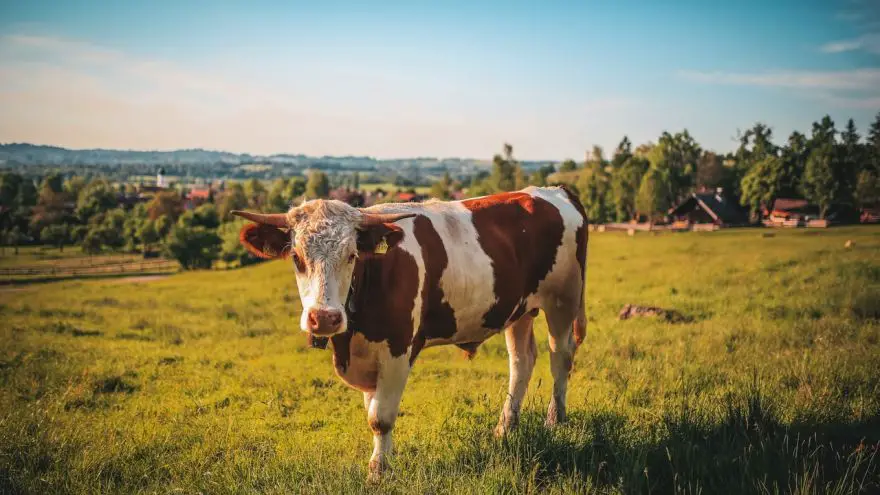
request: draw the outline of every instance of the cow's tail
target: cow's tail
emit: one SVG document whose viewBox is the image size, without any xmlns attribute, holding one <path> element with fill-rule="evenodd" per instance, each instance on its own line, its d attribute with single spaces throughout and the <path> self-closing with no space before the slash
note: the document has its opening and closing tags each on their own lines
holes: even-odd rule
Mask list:
<svg viewBox="0 0 880 495">
<path fill-rule="evenodd" d="M 580 293 L 579 306 L 573 324 L 573 333 L 576 345 L 579 346 L 584 340 L 586 336 L 587 317 L 586 314 L 586 264 L 584 261 L 582 275 L 580 281 Z M 584 251 L 577 254 L 580 259 L 586 260 L 586 252 L 588 232 L 586 226 L 577 233 L 585 238 L 579 244 L 578 248 Z"/>
<path fill-rule="evenodd" d="M 579 346 L 584 340 L 586 336 L 586 328 L 587 324 L 585 302 L 585 295 L 582 289 L 580 305 L 573 323 L 573 333 L 576 346 Z"/>
</svg>

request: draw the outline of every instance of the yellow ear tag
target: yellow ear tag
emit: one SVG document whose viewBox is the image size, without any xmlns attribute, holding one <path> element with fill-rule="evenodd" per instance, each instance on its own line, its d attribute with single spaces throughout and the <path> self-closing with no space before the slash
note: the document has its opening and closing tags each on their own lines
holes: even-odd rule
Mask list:
<svg viewBox="0 0 880 495">
<path fill-rule="evenodd" d="M 388 248 L 389 247 L 385 238 L 386 237 L 382 237 L 381 241 L 378 243 L 374 251 L 374 254 L 384 254 L 387 252 Z"/>
</svg>

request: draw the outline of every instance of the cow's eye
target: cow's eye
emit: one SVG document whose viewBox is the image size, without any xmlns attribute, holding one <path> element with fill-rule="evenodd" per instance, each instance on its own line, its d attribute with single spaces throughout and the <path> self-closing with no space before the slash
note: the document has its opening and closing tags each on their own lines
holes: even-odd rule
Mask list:
<svg viewBox="0 0 880 495">
<path fill-rule="evenodd" d="M 304 272 L 305 270 L 305 265 L 302 259 L 298 254 L 294 252 L 292 255 L 293 260 L 296 268 L 299 272 Z"/>
</svg>

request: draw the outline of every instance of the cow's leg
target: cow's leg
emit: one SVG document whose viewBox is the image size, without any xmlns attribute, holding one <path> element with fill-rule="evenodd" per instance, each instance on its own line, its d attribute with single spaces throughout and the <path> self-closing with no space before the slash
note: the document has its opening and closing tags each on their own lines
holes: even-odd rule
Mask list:
<svg viewBox="0 0 880 495">
<path fill-rule="evenodd" d="M 369 410 L 371 402 L 374 396 L 375 392 L 364 392 L 363 395 L 364 406 L 367 413 L 369 413 Z"/>
<path fill-rule="evenodd" d="M 376 389 L 372 396 L 371 400 L 367 403 L 367 394 L 365 394 L 365 403 L 367 407 L 368 423 L 374 435 L 374 449 L 369 462 L 369 471 L 368 480 L 374 482 L 379 480 L 383 471 L 387 468 L 388 460 L 392 447 L 392 431 L 398 413 L 400 401 L 403 393 L 410 369 L 408 354 L 397 357 L 386 356 L 379 366 L 379 372 Z"/>
<path fill-rule="evenodd" d="M 509 358 L 509 365 L 510 373 L 508 394 L 504 404 L 498 424 L 495 429 L 495 436 L 503 436 L 516 426 L 518 420 L 523 398 L 527 389 L 532 373 L 537 355 L 537 349 L 532 328 L 533 318 L 530 314 L 526 314 L 505 330 L 505 335 Z"/>
<path fill-rule="evenodd" d="M 551 370 L 554 382 L 552 395 L 547 413 L 546 424 L 552 426 L 565 421 L 566 417 L 566 397 L 569 374 L 572 368 L 575 351 L 577 347 L 574 336 L 573 325 L 575 312 L 567 303 L 553 308 L 547 308 L 545 312 L 549 329 L 549 339 Z"/>
</svg>

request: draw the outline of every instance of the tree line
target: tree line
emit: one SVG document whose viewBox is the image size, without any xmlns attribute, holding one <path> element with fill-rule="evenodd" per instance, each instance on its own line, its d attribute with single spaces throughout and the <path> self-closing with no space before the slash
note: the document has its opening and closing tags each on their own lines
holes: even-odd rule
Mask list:
<svg viewBox="0 0 880 495">
<path fill-rule="evenodd" d="M 625 135 L 608 159 L 599 145 L 593 147 L 582 164 L 570 160 L 525 171 L 508 143 L 493 159 L 491 169 L 469 177 L 453 179 L 448 172 L 432 185 L 430 196 L 446 200 L 463 189 L 469 197 L 519 189 L 528 185 L 569 184 L 581 198 L 591 222 L 661 220 L 672 206 L 693 192 L 722 190 L 727 199 L 747 209 L 756 221 L 781 197 L 802 197 L 817 205 L 823 218 L 835 204 L 868 207 L 880 205 L 880 112 L 863 140 L 851 118 L 840 132 L 828 115 L 813 124 L 809 136 L 795 130 L 782 145 L 775 142 L 771 127 L 759 122 L 741 134 L 737 150 L 723 155 L 702 148 L 689 132 L 663 133 L 657 141 L 635 146 Z M 267 186 L 255 178 L 242 182 L 231 182 L 199 206 L 187 209 L 183 191 L 172 189 L 158 192 L 147 202 L 136 201 L 132 185 L 96 178 L 50 173 L 36 181 L 14 172 L 0 173 L 0 245 L 9 246 L 38 242 L 59 247 L 76 243 L 87 255 L 108 251 L 142 252 L 147 255 L 160 254 L 178 260 L 183 268 L 207 268 L 216 260 L 240 264 L 254 261 L 239 244 L 238 233 L 242 223 L 231 216 L 229 211 L 248 208 L 263 211 L 286 211 L 297 199 L 329 197 L 332 184 L 359 189 L 359 173 L 330 177 L 322 171 L 312 169 L 306 177 L 277 178 Z"/>
<path fill-rule="evenodd" d="M 779 197 L 803 198 L 818 206 L 823 219 L 834 205 L 868 207 L 880 205 L 880 112 L 863 140 L 851 118 L 840 132 L 829 115 L 815 122 L 809 136 L 795 130 L 782 145 L 775 143 L 772 129 L 764 123 L 757 123 L 739 136 L 739 147 L 734 151 L 723 155 L 702 148 L 687 129 L 674 133 L 664 132 L 655 143 L 651 142 L 636 146 L 625 135 L 608 159 L 600 146 L 594 146 L 581 165 L 570 159 L 562 162 L 557 170 L 552 165 L 538 169 L 527 176 L 514 158 L 512 146 L 506 143 L 502 153 L 494 156 L 491 172 L 473 178 L 468 195 L 473 196 L 518 189 L 529 184 L 541 186 L 551 183 L 567 183 L 576 190 L 592 223 L 661 220 L 670 208 L 694 192 L 722 190 L 726 199 L 747 209 L 754 220 L 760 220 Z M 446 176 L 437 194 L 446 195 L 448 180 Z"/>
<path fill-rule="evenodd" d="M 213 193 L 200 205 L 187 209 L 185 196 L 182 191 L 170 189 L 157 192 L 148 202 L 137 201 L 130 185 L 114 184 L 103 178 L 87 180 L 78 175 L 65 179 L 58 173 L 49 174 L 37 184 L 19 174 L 10 172 L 0 174 L 0 244 L 13 247 L 17 254 L 19 245 L 36 243 L 55 246 L 62 251 L 66 245 L 78 245 L 84 253 L 92 255 L 104 252 L 142 252 L 146 256 L 161 254 L 178 261 L 184 269 L 210 268 L 216 260 L 243 265 L 255 261 L 240 244 L 238 237 L 243 222 L 229 214 L 234 210 L 248 208 L 267 211 L 285 211 L 297 199 L 326 197 L 330 189 L 328 175 L 316 170 L 307 177 L 277 178 L 268 188 L 258 179 L 231 183 L 215 197 Z"/>
</svg>

